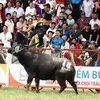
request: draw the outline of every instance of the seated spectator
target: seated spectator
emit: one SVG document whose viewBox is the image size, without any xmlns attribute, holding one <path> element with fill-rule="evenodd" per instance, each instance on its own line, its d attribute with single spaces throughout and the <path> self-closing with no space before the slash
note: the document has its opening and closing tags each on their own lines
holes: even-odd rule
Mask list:
<svg viewBox="0 0 100 100">
<path fill-rule="evenodd" d="M 80 61 L 81 66 L 86 66 L 86 64 L 85 64 L 87 59 L 89 58 L 89 53 L 87 51 L 83 50 L 82 50 L 78 58 Z M 83 47 L 82 49 L 84 49 Z"/>
<path fill-rule="evenodd" d="M 71 62 L 72 62 L 73 65 L 79 66 L 80 65 L 80 61 L 79 61 L 78 57 L 80 54 L 80 52 L 74 49 L 76 49 L 76 44 L 74 43 L 70 43 L 70 50 L 65 51 L 63 55 L 64 55 L 65 59 L 66 58 Z"/>
<path fill-rule="evenodd" d="M 98 24 L 94 24 L 94 29 L 92 31 L 91 41 L 96 41 L 96 45 L 98 45 L 100 37 L 100 32 Z"/>
<path fill-rule="evenodd" d="M 71 13 L 70 15 L 69 13 L 68 17 L 67 21 L 66 21 L 68 25 L 68 28 L 71 29 L 72 29 L 73 24 L 74 26 L 75 21 L 72 17 Z"/>
<path fill-rule="evenodd" d="M 61 29 L 62 29 L 62 25 L 67 22 L 66 21 L 66 20 L 63 15 L 63 12 L 60 12 L 60 15 L 57 17 L 59 18 L 58 23 L 58 28 Z"/>
<path fill-rule="evenodd" d="M 16 1 L 16 5 L 14 9 L 15 12 L 16 10 L 17 14 L 18 19 L 20 16 L 24 16 L 24 9 L 20 7 L 21 5 L 20 1 Z"/>
<path fill-rule="evenodd" d="M 35 8 L 33 3 L 31 1 L 29 5 L 26 9 L 25 14 L 25 19 L 30 20 L 28 19 L 33 17 L 31 16 L 38 14 L 36 12 L 36 8 Z"/>
<path fill-rule="evenodd" d="M 14 7 L 13 9 L 12 5 L 10 1 L 7 3 L 7 8 L 5 10 L 5 15 L 8 13 L 10 13 L 12 17 L 14 11 Z"/>
<path fill-rule="evenodd" d="M 87 49 L 89 45 L 88 44 L 87 40 L 84 38 L 81 39 L 82 49 L 84 49 L 82 48 Z"/>
<path fill-rule="evenodd" d="M 84 38 L 89 41 L 91 41 L 92 33 L 91 26 L 88 24 L 86 24 L 84 28 L 80 33 L 80 37 L 81 39 Z"/>
<path fill-rule="evenodd" d="M 97 60 L 97 52 L 95 51 L 91 51 L 87 52 L 89 53 L 89 58 L 87 59 L 85 64 L 87 65 L 85 66 L 95 66 L 95 64 Z M 95 41 L 91 41 L 90 43 L 89 50 L 96 50 L 96 42 Z"/>
<path fill-rule="evenodd" d="M 81 16 L 78 20 L 77 22 L 80 29 L 81 30 L 83 30 L 88 23 L 89 25 L 89 21 L 87 17 L 86 19 L 85 12 L 83 12 L 82 11 Z"/>
<path fill-rule="evenodd" d="M 100 20 L 98 18 L 98 14 L 97 13 L 93 13 L 92 19 L 91 19 L 89 23 L 91 26 L 92 31 L 94 29 L 94 25 L 97 24 L 100 28 Z"/>
<path fill-rule="evenodd" d="M 71 3 L 68 3 L 67 7 L 66 12 L 67 15 L 72 14 L 72 7 Z"/>
<path fill-rule="evenodd" d="M 65 22 L 62 26 L 61 35 L 61 37 L 65 35 L 66 35 L 66 36 L 69 42 L 70 36 L 70 32 L 68 28 L 68 24 L 66 23 Z"/>
<path fill-rule="evenodd" d="M 54 33 L 53 36 L 55 35 L 56 29 L 56 22 L 51 22 L 51 24 L 46 33 L 47 35 L 49 31 L 52 31 Z"/>
<path fill-rule="evenodd" d="M 64 41 L 65 42 L 64 49 L 69 49 L 70 45 L 70 43 L 69 43 L 67 38 L 65 34 L 63 37 L 62 35 L 62 38 Z"/>
<path fill-rule="evenodd" d="M 71 39 L 74 38 L 78 38 L 76 39 L 80 38 L 80 30 L 77 23 L 74 23 L 74 24 L 71 30 L 70 31 L 70 37 Z"/>
</svg>

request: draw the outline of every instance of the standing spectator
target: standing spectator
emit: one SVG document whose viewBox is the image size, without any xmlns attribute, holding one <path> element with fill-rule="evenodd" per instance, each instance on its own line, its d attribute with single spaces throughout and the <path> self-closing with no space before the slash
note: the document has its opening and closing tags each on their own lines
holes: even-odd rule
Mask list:
<svg viewBox="0 0 100 100">
<path fill-rule="evenodd" d="M 2 3 L 0 3 L 0 32 L 2 32 L 2 28 L 5 20 L 5 11 Z"/>
<path fill-rule="evenodd" d="M 55 9 L 56 4 L 56 0 L 46 0 L 46 4 L 49 3 L 50 4 L 50 8 L 51 10 Z"/>
<path fill-rule="evenodd" d="M 81 0 L 70 0 L 72 5 L 72 10 L 73 8 L 72 13 L 72 15 L 74 20 L 77 21 L 80 16 L 80 8 Z"/>
<path fill-rule="evenodd" d="M 12 33 L 13 35 L 14 33 L 14 23 L 12 19 L 11 18 L 11 14 L 9 13 L 6 14 L 6 19 L 5 24 L 8 28 L 8 32 Z"/>
<path fill-rule="evenodd" d="M 59 2 L 60 1 L 61 1 L 62 4 L 65 4 L 65 0 L 57 0 L 56 1 L 57 5 Z"/>
<path fill-rule="evenodd" d="M 7 4 L 7 8 L 5 10 L 5 15 L 8 13 L 10 13 L 12 17 L 14 10 L 14 9 L 11 4 L 11 2 L 8 2 Z"/>
<path fill-rule="evenodd" d="M 16 26 L 17 28 L 17 33 L 16 34 L 17 38 L 17 42 L 18 44 L 22 44 L 23 42 L 23 38 L 24 38 L 22 34 L 19 32 L 22 31 L 23 27 L 23 24 L 24 20 L 22 16 L 20 18 L 19 16 L 19 21 L 18 21 Z"/>
<path fill-rule="evenodd" d="M 5 9 L 7 2 L 7 0 L 0 0 L 0 3 L 4 5 L 3 6 Z"/>
<path fill-rule="evenodd" d="M 83 8 L 86 15 L 86 17 L 90 19 L 92 16 L 94 5 L 93 1 L 91 0 L 84 0 L 83 3 Z"/>
<path fill-rule="evenodd" d="M 78 20 L 77 22 L 80 29 L 81 30 L 83 30 L 88 23 L 89 25 L 89 21 L 87 17 L 86 19 L 85 12 L 83 12 L 82 11 L 81 16 Z"/>
<path fill-rule="evenodd" d="M 12 35 L 9 31 L 8 33 L 8 28 L 5 24 L 3 27 L 3 31 L 0 35 L 0 39 L 2 42 L 3 44 L 4 42 L 4 47 L 6 47 L 10 48 L 11 46 L 12 39 Z"/>
<path fill-rule="evenodd" d="M 45 4 L 45 0 L 33 0 L 33 3 L 37 4 L 35 5 L 37 13 L 37 14 L 42 15 L 43 14 L 42 10 L 41 5 Z"/>
<path fill-rule="evenodd" d="M 64 7 L 64 4 L 60 1 L 62 0 L 58 0 L 58 2 L 55 8 L 56 12 L 56 16 L 59 17 L 61 11 L 61 7 Z"/>
<path fill-rule="evenodd" d="M 17 12 L 15 10 L 12 15 L 12 19 L 14 23 L 14 31 L 15 35 L 17 31 L 17 26 L 16 25 L 18 21 L 17 14 Z"/>
<path fill-rule="evenodd" d="M 60 49 L 64 48 L 64 41 L 60 36 L 61 34 L 59 30 L 57 30 L 54 37 L 51 39 L 50 44 L 52 46 L 50 46 L 52 50 L 52 55 L 57 57 L 61 57 L 61 53 L 60 55 L 61 51 Z"/>
<path fill-rule="evenodd" d="M 26 8 L 25 15 L 25 17 L 28 21 L 30 17 L 31 19 L 34 14 L 35 17 L 36 13 L 36 9 L 34 4 L 32 3 L 34 2 L 30 2 L 29 6 Z"/>
<path fill-rule="evenodd" d="M 92 31 L 94 28 L 94 24 L 97 24 L 100 28 L 100 20 L 98 18 L 98 14 L 96 13 L 94 13 L 92 18 L 89 23 L 91 26 Z"/>
<path fill-rule="evenodd" d="M 9 13 L 6 14 L 6 17 L 7 21 L 6 19 L 5 24 L 8 28 L 8 33 L 9 31 L 12 35 L 13 42 L 11 42 L 11 47 L 14 41 L 14 36 L 15 38 L 14 33 L 14 23 L 12 19 L 11 18 L 11 14 Z"/>
<path fill-rule="evenodd" d="M 44 12 L 45 10 L 44 17 L 44 24 L 49 25 L 51 23 L 52 17 L 52 11 L 50 9 L 50 4 L 45 4 L 44 7 Z"/>
<path fill-rule="evenodd" d="M 19 19 L 20 16 L 24 16 L 24 9 L 20 7 L 21 5 L 20 1 L 16 1 L 16 6 L 14 10 L 15 11 L 17 12 L 17 16 Z"/>
<path fill-rule="evenodd" d="M 3 43 L 5 48 L 11 48 L 12 36 L 12 35 L 9 31 L 8 33 L 8 28 L 5 24 L 3 27 L 3 31 L 0 35 L 0 39 L 2 43 Z M 12 59 L 12 55 L 8 53 L 7 54 L 6 60 L 7 64 L 11 64 Z"/>
</svg>

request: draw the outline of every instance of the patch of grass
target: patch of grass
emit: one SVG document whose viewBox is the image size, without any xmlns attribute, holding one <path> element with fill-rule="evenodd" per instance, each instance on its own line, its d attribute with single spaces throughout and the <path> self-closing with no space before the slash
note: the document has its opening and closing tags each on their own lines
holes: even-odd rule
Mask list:
<svg viewBox="0 0 100 100">
<path fill-rule="evenodd" d="M 90 90 L 85 90 L 84 92 L 81 90 L 79 90 L 79 94 L 77 95 L 75 94 L 73 90 L 67 90 L 69 89 L 64 90 L 61 94 L 58 93 L 58 89 L 55 90 L 51 89 L 43 89 L 39 92 L 41 93 L 35 93 L 37 92 L 33 91 L 26 92 L 24 88 L 12 87 L 2 87 L 0 90 L 0 100 L 100 100 L 100 94 L 95 94 L 89 91 Z"/>
</svg>

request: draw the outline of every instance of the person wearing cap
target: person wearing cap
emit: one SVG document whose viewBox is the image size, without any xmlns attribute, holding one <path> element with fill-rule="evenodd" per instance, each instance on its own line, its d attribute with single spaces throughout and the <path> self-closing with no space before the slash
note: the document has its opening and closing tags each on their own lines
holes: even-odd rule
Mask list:
<svg viewBox="0 0 100 100">
<path fill-rule="evenodd" d="M 88 48 L 87 41 L 85 38 L 82 38 L 81 41 L 82 47 L 86 49 Z"/>
<path fill-rule="evenodd" d="M 86 19 L 85 12 L 81 12 L 81 16 L 78 20 L 77 22 L 79 26 L 80 30 L 83 30 L 88 23 L 89 25 L 89 21 L 87 17 Z"/>
<path fill-rule="evenodd" d="M 95 64 L 97 60 L 97 52 L 95 50 L 97 49 L 96 46 L 96 42 L 95 41 L 91 41 L 90 43 L 89 50 L 93 50 L 94 51 L 88 51 L 89 55 L 89 57 L 86 61 L 86 66 L 95 66 Z"/>
</svg>

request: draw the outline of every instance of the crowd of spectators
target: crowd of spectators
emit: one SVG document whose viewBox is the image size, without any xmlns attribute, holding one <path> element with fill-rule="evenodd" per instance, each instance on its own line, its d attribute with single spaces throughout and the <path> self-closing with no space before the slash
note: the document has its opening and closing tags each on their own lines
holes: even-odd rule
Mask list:
<svg viewBox="0 0 100 100">
<path fill-rule="evenodd" d="M 15 42 L 16 43 L 23 43 L 22 39 L 26 38 L 29 40 L 28 45 L 30 45 L 39 41 L 39 35 L 38 31 L 37 34 L 30 39 L 29 37 L 36 27 L 37 23 L 42 23 L 47 26 L 48 26 L 48 28 L 43 37 L 43 44 L 42 48 L 49 48 L 52 50 L 44 50 L 44 53 L 52 55 L 59 57 L 61 57 L 61 49 L 69 49 L 72 51 L 64 50 L 62 55 L 78 66 L 80 65 L 93 66 L 97 66 L 97 62 L 98 54 L 91 50 L 96 50 L 99 49 L 100 43 L 100 0 L 14 0 L 16 1 L 10 0 L 0 0 L 0 45 L 4 46 L 5 48 L 9 48 L 13 46 Z M 18 36 L 22 34 L 21 32 L 24 32 L 24 36 L 23 34 L 22 37 Z M 86 49 L 81 51 L 77 49 Z M 88 50 L 90 50 L 92 51 L 88 51 Z"/>
</svg>

